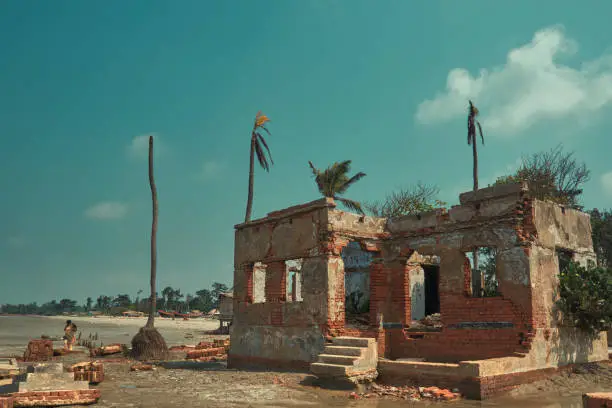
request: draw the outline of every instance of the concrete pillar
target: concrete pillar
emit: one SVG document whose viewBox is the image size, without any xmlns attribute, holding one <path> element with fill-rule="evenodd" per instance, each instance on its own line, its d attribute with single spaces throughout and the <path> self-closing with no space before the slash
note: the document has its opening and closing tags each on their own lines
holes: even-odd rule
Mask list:
<svg viewBox="0 0 612 408">
<path fill-rule="evenodd" d="M 328 306 L 327 323 L 330 328 L 343 328 L 345 324 L 345 287 L 344 264 L 341 257 L 337 255 L 325 255 L 324 260 L 327 266 L 327 302 Z"/>
<path fill-rule="evenodd" d="M 374 258 L 370 266 L 370 321 L 371 323 L 381 327 L 384 322 L 385 306 L 389 286 L 386 273 L 385 274 L 383 259 L 381 258 Z"/>
<path fill-rule="evenodd" d="M 401 257 L 389 263 L 386 267 L 391 279 L 391 290 L 390 309 L 387 313 L 388 318 L 392 318 L 393 322 L 400 323 L 407 325 L 411 322 L 410 287 L 409 273 L 410 269 L 407 264 L 407 258 Z"/>
<path fill-rule="evenodd" d="M 254 298 L 253 294 L 254 276 L 254 264 L 247 264 L 243 266 L 244 279 L 245 281 L 244 292 L 239 294 L 239 298 L 245 302 L 249 303 L 253 303 Z"/>
<path fill-rule="evenodd" d="M 276 261 L 267 263 L 265 287 L 265 292 L 266 302 L 277 302 L 286 301 L 286 267 L 284 261 Z"/>
<path fill-rule="evenodd" d="M 294 272 L 291 276 L 291 300 L 292 302 L 296 302 L 297 300 L 297 285 L 296 281 L 297 272 Z"/>
</svg>

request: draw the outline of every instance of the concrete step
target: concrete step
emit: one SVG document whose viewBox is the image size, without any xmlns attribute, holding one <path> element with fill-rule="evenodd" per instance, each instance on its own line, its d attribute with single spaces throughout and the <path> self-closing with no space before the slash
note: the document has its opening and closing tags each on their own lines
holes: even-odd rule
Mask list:
<svg viewBox="0 0 612 408">
<path fill-rule="evenodd" d="M 346 377 L 348 373 L 349 366 L 344 365 L 324 363 L 321 362 L 311 363 L 311 372 L 317 376 L 322 377 Z"/>
<path fill-rule="evenodd" d="M 375 339 L 371 338 L 347 337 L 335 337 L 333 340 L 333 345 L 338 346 L 357 347 L 361 347 L 366 348 L 375 342 Z"/>
<path fill-rule="evenodd" d="M 319 362 L 331 364 L 343 365 L 351 367 L 357 365 L 359 358 L 352 356 L 335 355 L 327 354 L 321 354 L 317 357 L 319 358 Z"/>
<path fill-rule="evenodd" d="M 64 372 L 63 363 L 52 362 L 54 363 L 48 362 L 50 363 L 44 362 L 46 363 L 36 363 L 29 367 L 27 371 L 37 373 L 53 373 L 60 374 Z"/>
<path fill-rule="evenodd" d="M 19 382 L 19 392 L 34 391 L 72 390 L 80 390 L 89 389 L 89 385 L 87 381 L 74 381 L 74 373 L 68 373 L 62 372 L 61 374 L 51 373 L 31 373 L 27 374 L 26 382 Z"/>
<path fill-rule="evenodd" d="M 325 354 L 339 355 L 348 356 L 360 357 L 363 355 L 365 348 L 358 347 L 336 346 L 330 345 L 326 345 L 324 349 Z"/>
</svg>

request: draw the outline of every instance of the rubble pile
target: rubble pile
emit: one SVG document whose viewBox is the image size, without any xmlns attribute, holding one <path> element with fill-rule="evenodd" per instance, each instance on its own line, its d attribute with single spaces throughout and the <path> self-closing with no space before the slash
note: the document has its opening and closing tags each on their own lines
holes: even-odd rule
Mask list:
<svg viewBox="0 0 612 408">
<path fill-rule="evenodd" d="M 379 385 L 380 384 L 373 383 L 367 391 L 362 393 L 353 392 L 349 394 L 349 398 L 354 399 L 383 398 L 401 399 L 415 401 L 426 399 L 445 401 L 449 401 L 458 399 L 462 396 L 458 392 L 454 392 L 449 390 L 436 387 L 417 387 L 405 386 L 399 387 Z"/>
<path fill-rule="evenodd" d="M 196 345 L 194 349 L 187 351 L 186 359 L 200 361 L 211 361 L 226 360 L 228 351 L 229 351 L 230 342 L 229 338 L 224 340 L 215 340 L 212 342 L 201 342 Z"/>
<path fill-rule="evenodd" d="M 30 341 L 24 354 L 23 361 L 28 362 L 45 361 L 52 360 L 54 355 L 53 344 L 52 340 L 44 339 L 36 339 Z"/>
</svg>

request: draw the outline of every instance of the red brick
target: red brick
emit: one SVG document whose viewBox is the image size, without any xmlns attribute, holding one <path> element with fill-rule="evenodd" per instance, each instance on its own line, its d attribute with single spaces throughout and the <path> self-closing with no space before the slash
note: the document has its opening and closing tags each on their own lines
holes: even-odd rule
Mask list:
<svg viewBox="0 0 612 408">
<path fill-rule="evenodd" d="M 583 395 L 583 408 L 612 408 L 612 392 L 606 393 L 589 393 Z"/>
<path fill-rule="evenodd" d="M 14 406 L 14 398 L 11 396 L 0 396 L 0 408 L 13 408 Z"/>
</svg>

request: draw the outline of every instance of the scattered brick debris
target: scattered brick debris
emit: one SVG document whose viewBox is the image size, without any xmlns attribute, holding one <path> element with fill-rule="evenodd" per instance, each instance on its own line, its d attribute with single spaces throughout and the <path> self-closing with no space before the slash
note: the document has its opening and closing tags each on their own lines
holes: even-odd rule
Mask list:
<svg viewBox="0 0 612 408">
<path fill-rule="evenodd" d="M 139 363 L 135 363 L 130 366 L 130 371 L 150 371 L 154 369 L 153 365 L 149 364 Z"/>
<path fill-rule="evenodd" d="M 425 399 L 448 401 L 459 399 L 461 396 L 459 393 L 436 387 L 417 387 L 405 386 L 399 387 L 380 385 L 373 383 L 367 392 L 362 393 L 350 392 L 349 399 L 387 398 L 411 400 L 414 401 Z"/>
</svg>

